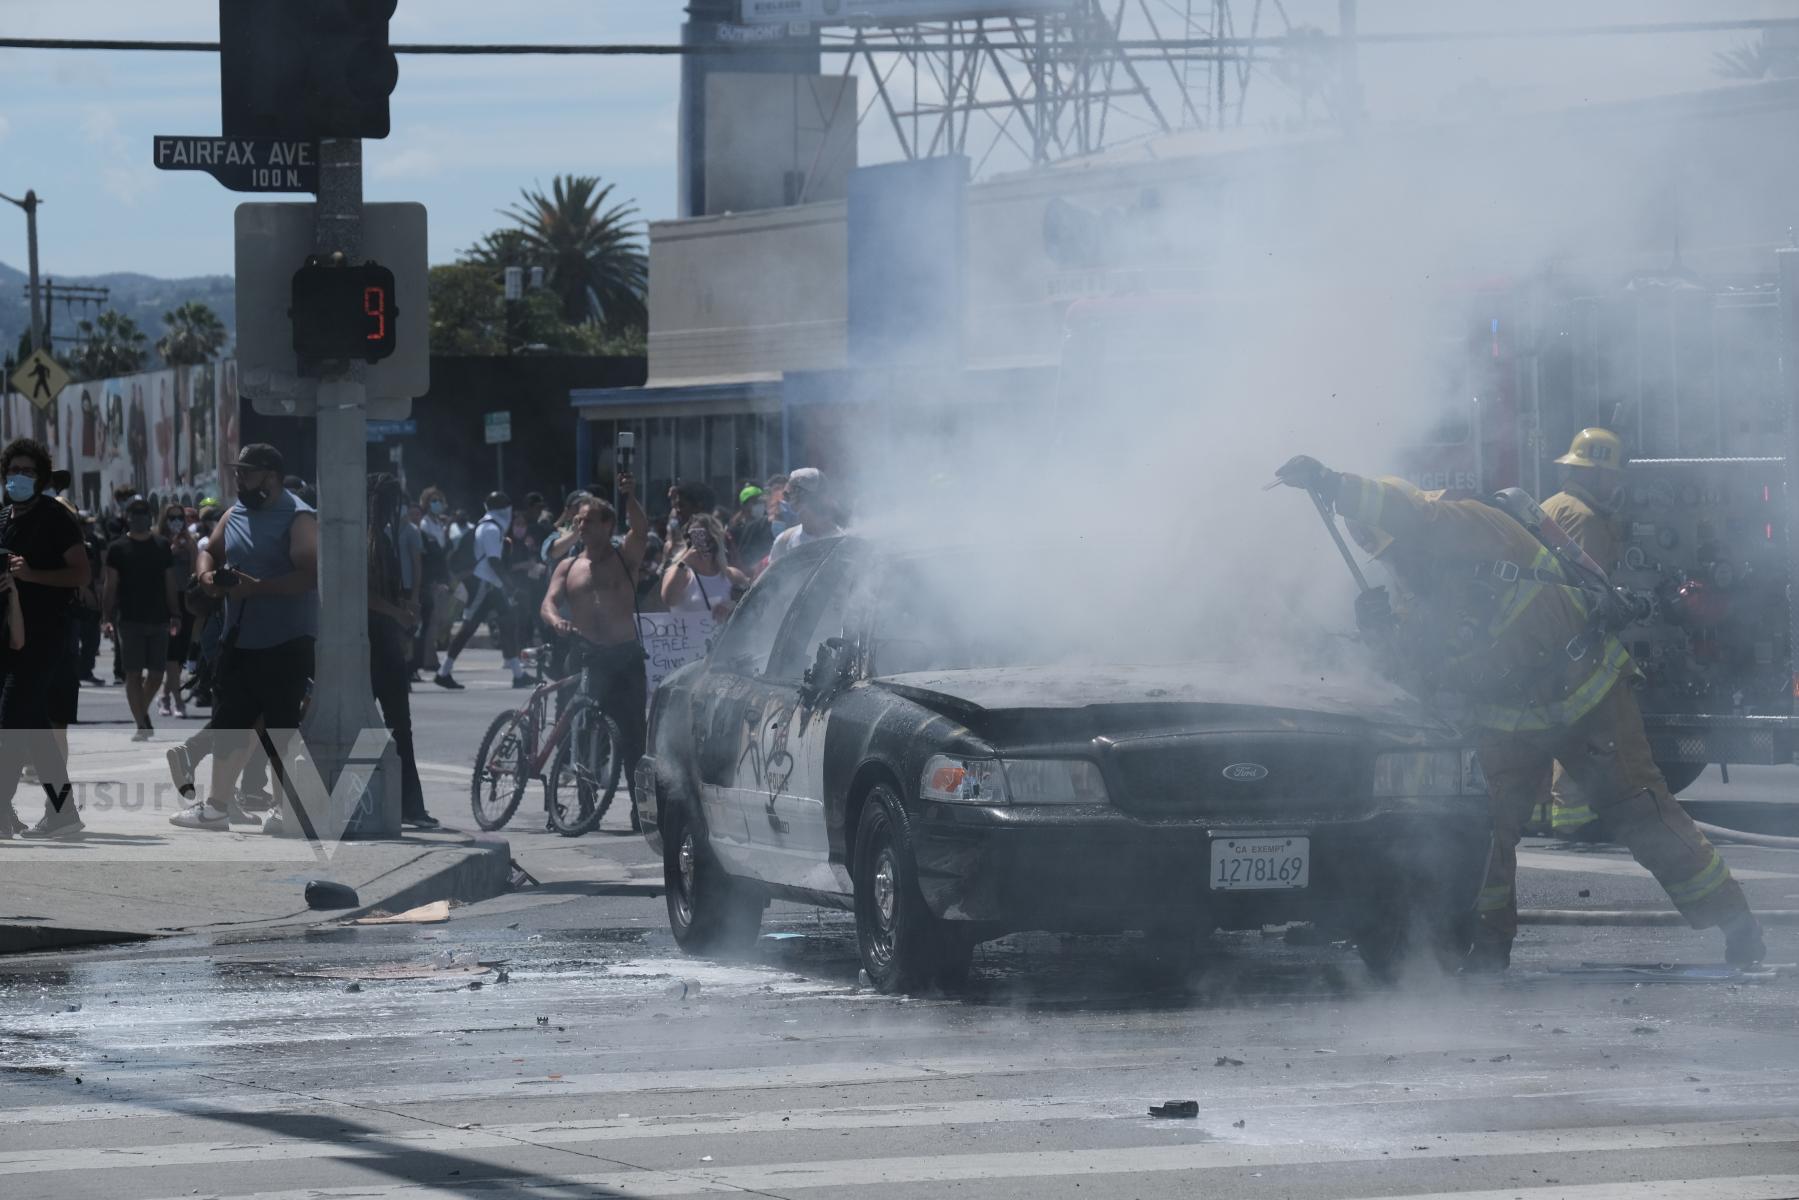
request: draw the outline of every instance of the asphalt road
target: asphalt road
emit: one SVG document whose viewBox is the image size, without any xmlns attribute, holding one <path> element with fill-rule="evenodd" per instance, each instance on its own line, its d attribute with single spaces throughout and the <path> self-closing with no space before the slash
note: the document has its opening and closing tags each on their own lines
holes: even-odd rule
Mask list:
<svg viewBox="0 0 1799 1200">
<path fill-rule="evenodd" d="M 968 993 L 903 1000 L 859 987 L 852 929 L 844 915 L 776 905 L 753 957 L 730 963 L 686 959 L 670 943 L 661 899 L 562 882 L 458 909 L 446 925 L 337 930 L 251 945 L 168 944 L 0 960 L 0 1197 L 676 1196 L 738 1192 L 763 1196 L 1226 1197 L 1763 1198 L 1799 1196 L 1799 1038 L 1793 977 L 1716 983 L 1619 982 L 1580 969 L 1583 962 L 1716 962 L 1715 936 L 1676 929 L 1529 927 L 1503 982 L 1473 983 L 1420 971 L 1396 988 L 1374 984 L 1350 950 L 1277 933 L 1216 936 L 1203 969 L 1176 986 L 1155 983 L 1133 938 L 1018 936 L 981 948 Z M 1620 852 L 1533 842 L 1526 850 L 1526 905 L 1661 908 L 1666 901 Z M 509 696 L 485 686 L 456 696 L 420 689 L 421 759 L 454 765 Z M 1759 906 L 1799 908 L 1799 853 L 1730 848 Z M 583 840 L 593 854 L 637 865 L 652 861 L 639 840 L 615 829 Z M 1799 958 L 1799 929 L 1770 930 L 1773 961 Z M 1149 1105 L 1193 1099 L 1195 1119 L 1151 1119 Z M 522 815 L 507 835 L 534 845 Z"/>
</svg>

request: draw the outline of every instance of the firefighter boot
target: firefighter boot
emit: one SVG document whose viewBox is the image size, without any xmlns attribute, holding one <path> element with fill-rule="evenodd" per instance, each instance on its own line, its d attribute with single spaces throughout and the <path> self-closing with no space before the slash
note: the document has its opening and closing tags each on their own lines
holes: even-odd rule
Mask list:
<svg viewBox="0 0 1799 1200">
<path fill-rule="evenodd" d="M 1741 967 L 1749 966 L 1762 962 L 1766 955 L 1766 949 L 1761 927 L 1753 913 L 1745 911 L 1723 924 L 1722 928 L 1726 936 L 1725 958 L 1728 964 Z"/>
<path fill-rule="evenodd" d="M 1469 953 L 1463 962 L 1461 973 L 1465 975 L 1494 975 L 1505 972 L 1509 967 L 1510 961 L 1511 941 L 1484 930 L 1478 932 Z"/>
</svg>

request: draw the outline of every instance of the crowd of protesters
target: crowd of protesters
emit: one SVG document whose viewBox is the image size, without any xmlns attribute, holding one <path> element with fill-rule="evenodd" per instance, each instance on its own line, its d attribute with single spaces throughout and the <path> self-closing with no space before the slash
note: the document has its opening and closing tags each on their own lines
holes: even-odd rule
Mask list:
<svg viewBox="0 0 1799 1200">
<path fill-rule="evenodd" d="M 268 733 L 299 729 L 310 694 L 319 616 L 317 497 L 269 444 L 245 445 L 233 467 L 236 501 L 157 505 L 128 485 L 115 488 L 107 513 L 80 513 L 67 498 L 68 472 L 53 472 L 47 449 L 33 439 L 16 439 L 0 457 L 5 493 L 0 532 L 0 837 L 76 837 L 85 829 L 68 781 L 66 727 L 78 720 L 79 685 L 106 686 L 96 671 L 103 646 L 113 647 L 112 682 L 123 686 L 137 741 L 154 738 L 157 719 L 187 719 L 190 705 L 210 712 L 206 726 L 165 752 L 168 766 L 189 805 L 170 820 L 189 830 L 283 829 L 283 816 L 268 774 L 283 750 Z M 409 686 L 427 680 L 460 691 L 455 665 L 484 627 L 517 687 L 531 687 L 526 650 L 549 642 L 555 666 L 587 665 L 596 695 L 634 744 L 642 742 L 644 670 L 636 616 L 664 611 L 724 618 L 767 565 L 801 543 L 842 533 L 843 518 L 819 470 L 807 468 L 740 485 L 733 504 L 721 504 L 705 485 L 678 482 L 667 490 L 665 516 L 649 517 L 629 475 L 568 494 L 556 511 L 535 491 L 518 503 L 496 489 L 473 520 L 434 484 L 411 498 L 392 475 L 369 476 L 368 615 L 372 693 L 394 738 L 401 765 L 402 824 L 433 829 L 413 753 Z M 17 817 L 12 803 L 21 781 L 42 789 L 46 805 L 34 824 Z M 210 788 L 199 796 L 196 768 L 210 757 Z"/>
</svg>

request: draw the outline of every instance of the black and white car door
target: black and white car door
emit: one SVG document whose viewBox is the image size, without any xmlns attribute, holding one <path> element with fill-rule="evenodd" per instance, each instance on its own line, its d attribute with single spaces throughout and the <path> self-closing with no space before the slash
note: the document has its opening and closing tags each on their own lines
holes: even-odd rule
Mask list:
<svg viewBox="0 0 1799 1200">
<path fill-rule="evenodd" d="M 778 640 L 762 681 L 756 730 L 763 773 L 754 783 L 756 795 L 744 794 L 750 836 L 763 877 L 792 886 L 823 892 L 842 892 L 848 881 L 838 879 L 830 862 L 823 770 L 826 734 L 833 699 L 831 681 L 805 678 L 818 658 L 818 647 L 842 633 L 848 592 L 853 583 L 856 554 L 835 553 L 823 563 L 796 604 Z"/>
<path fill-rule="evenodd" d="M 761 819 L 759 805 L 745 802 L 744 789 L 766 775 L 759 727 L 766 704 L 765 674 L 778 638 L 801 592 L 824 556 L 808 547 L 772 566 L 755 584 L 717 637 L 708 656 L 705 676 L 695 684 L 692 738 L 700 781 L 701 803 L 714 849 L 727 871 L 736 874 L 756 874 L 749 820 Z"/>
</svg>

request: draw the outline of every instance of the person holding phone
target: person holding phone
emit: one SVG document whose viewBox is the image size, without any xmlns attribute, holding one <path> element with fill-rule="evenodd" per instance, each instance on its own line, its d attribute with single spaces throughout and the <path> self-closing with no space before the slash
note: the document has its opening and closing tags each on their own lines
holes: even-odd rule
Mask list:
<svg viewBox="0 0 1799 1200">
<path fill-rule="evenodd" d="M 624 763 L 635 764 L 642 753 L 647 715 L 646 655 L 638 634 L 636 591 L 649 540 L 648 517 L 636 495 L 634 478 L 627 471 L 618 476 L 618 491 L 627 504 L 628 528 L 622 542 L 615 544 L 616 512 L 608 502 L 592 498 L 582 506 L 578 520 L 583 551 L 558 563 L 539 613 L 545 625 L 572 646 L 570 668 L 587 668 L 589 695 L 618 725 L 623 739 Z"/>
<path fill-rule="evenodd" d="M 660 589 L 662 599 L 670 613 L 709 613 L 721 623 L 730 615 L 736 600 L 750 586 L 748 577 L 725 561 L 724 531 L 719 521 L 710 514 L 699 514 L 690 518 L 686 528 L 685 547 L 672 558 L 662 575 Z"/>
<path fill-rule="evenodd" d="M 168 542 L 155 533 L 150 503 L 142 498 L 133 500 L 126 508 L 127 535 L 113 542 L 106 552 L 102 626 L 108 636 L 116 637 L 124 667 L 127 703 L 136 727 L 131 740 L 144 742 L 153 732 L 149 706 L 165 674 L 170 636 L 178 630 L 178 586 L 176 560 Z"/>
</svg>

